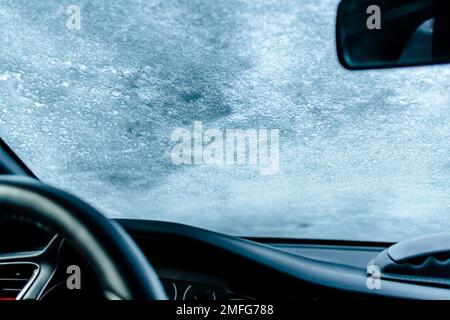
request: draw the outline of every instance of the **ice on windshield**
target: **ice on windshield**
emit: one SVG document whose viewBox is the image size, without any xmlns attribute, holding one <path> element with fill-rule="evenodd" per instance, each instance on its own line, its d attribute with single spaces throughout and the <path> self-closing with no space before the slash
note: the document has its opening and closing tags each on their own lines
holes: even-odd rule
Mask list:
<svg viewBox="0 0 450 320">
<path fill-rule="evenodd" d="M 337 0 L 185 0 L 97 1 L 75 0 L 71 3 L 56 0 L 38 1 L 13 0 L 0 2 L 0 135 L 42 180 L 71 191 L 98 207 L 109 216 L 174 221 L 237 235 L 306 238 L 369 240 L 398 240 L 427 233 L 446 231 L 450 228 L 450 111 L 449 96 L 450 66 L 364 72 L 349 72 L 340 67 L 336 58 L 334 33 Z M 196 122 L 223 132 L 232 128 L 279 130 L 279 171 L 265 176 L 256 165 L 177 165 L 172 160 L 173 134 L 177 127 L 192 131 Z M 70 4 L 79 8 L 79 27 L 69 28 Z"/>
</svg>

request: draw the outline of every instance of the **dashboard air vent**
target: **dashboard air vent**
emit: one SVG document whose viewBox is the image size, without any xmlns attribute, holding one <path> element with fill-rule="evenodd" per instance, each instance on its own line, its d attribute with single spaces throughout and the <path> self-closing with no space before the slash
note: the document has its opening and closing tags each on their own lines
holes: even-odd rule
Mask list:
<svg viewBox="0 0 450 320">
<path fill-rule="evenodd" d="M 12 263 L 10 264 L 0 264 L 0 300 L 16 300 L 20 295 L 22 291 L 33 277 L 39 268 L 35 264 L 19 263 Z"/>
</svg>

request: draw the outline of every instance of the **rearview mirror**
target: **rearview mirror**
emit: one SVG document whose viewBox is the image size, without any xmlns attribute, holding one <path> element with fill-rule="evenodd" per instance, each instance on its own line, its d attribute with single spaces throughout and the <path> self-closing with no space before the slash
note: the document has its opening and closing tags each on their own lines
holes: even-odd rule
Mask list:
<svg viewBox="0 0 450 320">
<path fill-rule="evenodd" d="M 337 47 L 340 64 L 349 69 L 363 69 L 434 64 L 450 62 L 450 0 L 344 0 L 339 4 L 337 22 Z"/>
</svg>

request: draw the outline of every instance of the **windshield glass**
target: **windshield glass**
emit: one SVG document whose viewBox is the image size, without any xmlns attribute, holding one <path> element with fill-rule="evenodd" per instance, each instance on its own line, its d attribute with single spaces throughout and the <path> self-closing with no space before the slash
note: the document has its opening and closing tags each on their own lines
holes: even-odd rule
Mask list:
<svg viewBox="0 0 450 320">
<path fill-rule="evenodd" d="M 349 72 L 338 65 L 335 46 L 336 0 L 185 0 L 99 1 L 77 0 L 72 3 L 56 0 L 39 1 L 13 0 L 0 2 L 0 135 L 42 180 L 69 190 L 97 207 L 110 217 L 139 218 L 179 222 L 231 234 L 249 236 L 392 241 L 450 229 L 450 142 L 449 66 L 444 66 L 375 71 Z"/>
</svg>

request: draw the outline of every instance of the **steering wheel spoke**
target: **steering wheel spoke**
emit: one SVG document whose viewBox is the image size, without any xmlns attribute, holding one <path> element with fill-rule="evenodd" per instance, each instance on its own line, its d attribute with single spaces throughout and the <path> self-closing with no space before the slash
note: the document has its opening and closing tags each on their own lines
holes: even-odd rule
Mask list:
<svg viewBox="0 0 450 320">
<path fill-rule="evenodd" d="M 58 234 L 83 256 L 87 263 L 91 266 L 104 290 L 106 299 L 147 299 L 164 300 L 168 298 L 156 273 L 147 259 L 128 234 L 116 223 L 112 222 L 88 204 L 68 193 L 42 183 L 34 179 L 11 176 L 0 177 L 0 218 L 31 222 L 45 227 Z M 26 264 L 36 265 L 37 269 L 32 271 L 32 277 L 18 297 L 25 299 L 38 299 L 50 280 L 57 265 L 58 251 L 63 240 L 57 235 L 42 252 L 33 252 L 0 256 L 0 265 L 23 265 L 26 273 Z"/>
<path fill-rule="evenodd" d="M 29 252 L 5 254 L 0 255 L 0 300 L 4 299 L 8 300 L 13 298 L 17 300 L 38 299 L 50 281 L 57 267 L 58 259 L 58 252 L 62 243 L 61 237 L 55 236 L 43 250 Z"/>
</svg>

